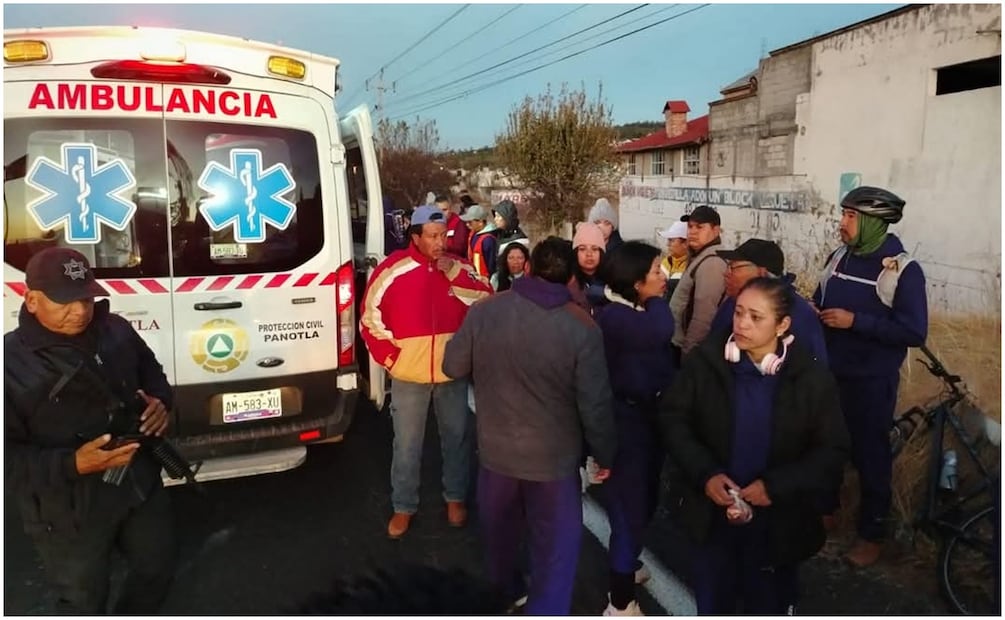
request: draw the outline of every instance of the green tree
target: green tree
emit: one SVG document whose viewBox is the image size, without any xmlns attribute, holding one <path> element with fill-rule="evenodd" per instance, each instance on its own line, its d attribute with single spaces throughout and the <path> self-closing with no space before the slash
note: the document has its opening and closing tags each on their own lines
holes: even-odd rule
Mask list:
<svg viewBox="0 0 1005 620">
<path fill-rule="evenodd" d="M 377 126 L 377 143 L 380 162 L 380 174 L 382 190 L 385 196 L 390 196 L 398 208 L 409 208 L 422 204 L 428 191 L 447 191 L 455 182 L 453 174 L 438 161 L 439 135 L 435 121 L 416 118 L 412 123 L 402 120 L 395 122 L 383 120 Z"/>
<path fill-rule="evenodd" d="M 553 94 L 550 87 L 536 99 L 528 97 L 510 112 L 505 131 L 496 137 L 496 153 L 498 160 L 506 172 L 515 176 L 531 193 L 531 216 L 542 226 L 551 231 L 557 230 L 562 223 L 582 220 L 585 209 L 595 200 L 601 188 L 609 185 L 617 176 L 619 158 L 614 149 L 617 137 L 612 125 L 611 110 L 605 103 L 600 88 L 596 100 L 590 100 L 584 89 L 570 92 L 564 84 L 559 93 Z"/>
</svg>

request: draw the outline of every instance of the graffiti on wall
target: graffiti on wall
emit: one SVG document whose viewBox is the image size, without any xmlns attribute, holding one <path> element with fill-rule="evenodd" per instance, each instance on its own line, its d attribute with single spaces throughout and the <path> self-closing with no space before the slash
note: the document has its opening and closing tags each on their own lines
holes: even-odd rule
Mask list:
<svg viewBox="0 0 1005 620">
<path fill-rule="evenodd" d="M 808 194 L 802 191 L 784 191 L 780 192 L 753 190 L 744 190 L 692 187 L 665 187 L 665 188 L 623 183 L 620 188 L 623 199 L 632 197 L 695 204 L 705 204 L 717 207 L 734 207 L 776 211 L 798 212 L 806 209 L 808 202 Z"/>
<path fill-rule="evenodd" d="M 529 206 L 530 202 L 528 193 L 520 190 L 492 190 L 490 194 L 490 199 L 493 206 L 504 200 L 508 200 L 519 206 Z"/>
</svg>

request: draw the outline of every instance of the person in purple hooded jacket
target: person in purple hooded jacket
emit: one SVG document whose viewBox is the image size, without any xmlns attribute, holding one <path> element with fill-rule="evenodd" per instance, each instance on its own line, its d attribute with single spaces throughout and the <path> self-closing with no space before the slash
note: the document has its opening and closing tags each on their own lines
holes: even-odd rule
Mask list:
<svg viewBox="0 0 1005 620">
<path fill-rule="evenodd" d="M 859 473 L 860 505 L 856 540 L 845 558 L 853 565 L 861 567 L 873 564 L 879 557 L 891 500 L 892 457 L 889 435 L 896 404 L 900 369 L 909 348 L 924 345 L 927 336 L 928 318 L 925 277 L 919 264 L 906 253 L 900 240 L 886 230 L 902 218 L 905 201 L 885 189 L 863 186 L 852 190 L 841 201 L 840 235 L 844 244 L 829 257 L 814 297 L 825 331 L 830 367 L 838 382 L 842 408 L 852 443 L 852 463 Z M 837 506 L 838 492 L 836 487 L 825 510 L 829 523 Z"/>
</svg>

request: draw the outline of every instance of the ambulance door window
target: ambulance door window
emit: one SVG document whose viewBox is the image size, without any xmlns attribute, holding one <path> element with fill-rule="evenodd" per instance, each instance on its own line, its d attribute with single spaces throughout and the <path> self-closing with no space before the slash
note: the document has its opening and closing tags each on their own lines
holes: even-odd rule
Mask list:
<svg viewBox="0 0 1005 620">
<path fill-rule="evenodd" d="M 23 271 L 32 255 L 48 247 L 63 246 L 75 248 L 87 257 L 99 278 L 167 277 L 167 207 L 161 122 L 154 120 L 102 119 L 6 119 L 4 130 L 4 231 L 5 263 Z"/>
<path fill-rule="evenodd" d="M 354 258 L 357 270 L 362 270 L 365 280 L 366 264 L 365 266 L 367 217 L 369 208 L 366 186 L 366 181 L 360 147 L 348 147 L 346 154 L 347 178 Z"/>
<path fill-rule="evenodd" d="M 169 121 L 167 125 L 167 153 L 172 205 L 172 252 L 175 276 L 199 276 L 288 271 L 298 267 L 319 253 L 324 246 L 324 231 L 319 160 L 315 138 L 310 133 L 289 129 L 209 123 Z"/>
</svg>

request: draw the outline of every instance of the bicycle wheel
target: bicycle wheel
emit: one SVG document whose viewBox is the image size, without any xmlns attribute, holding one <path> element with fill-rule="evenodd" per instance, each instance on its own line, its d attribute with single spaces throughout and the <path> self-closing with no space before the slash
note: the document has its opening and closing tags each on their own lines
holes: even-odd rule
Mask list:
<svg viewBox="0 0 1005 620">
<path fill-rule="evenodd" d="M 940 586 L 945 597 L 961 614 L 976 615 L 999 615 L 1000 599 L 999 555 L 995 545 L 998 514 L 993 506 L 989 506 L 966 518 L 959 530 L 949 538 L 943 547 L 939 565 Z"/>
</svg>

